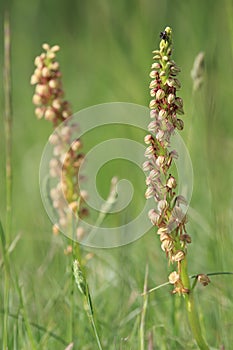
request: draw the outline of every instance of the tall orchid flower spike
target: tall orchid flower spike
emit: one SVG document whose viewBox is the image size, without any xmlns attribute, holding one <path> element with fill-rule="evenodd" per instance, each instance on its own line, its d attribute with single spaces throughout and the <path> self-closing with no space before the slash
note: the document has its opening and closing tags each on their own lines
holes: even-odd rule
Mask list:
<svg viewBox="0 0 233 350">
<path fill-rule="evenodd" d="M 182 295 L 186 301 L 186 305 L 190 326 L 199 348 L 206 350 L 209 348 L 202 336 L 201 328 L 196 310 L 194 304 L 193 291 L 191 287 L 187 270 L 187 246 L 191 243 L 191 239 L 186 229 L 187 217 L 182 208 L 182 204 L 186 204 L 186 199 L 177 192 L 177 180 L 170 169 L 175 159 L 179 156 L 176 150 L 170 150 L 171 138 L 176 130 L 183 130 L 184 123 L 180 116 L 184 115 L 183 106 L 183 100 L 176 94 L 181 86 L 177 76 L 180 70 L 176 64 L 172 59 L 172 31 L 170 27 L 166 27 L 164 31 L 160 34 L 161 41 L 158 50 L 153 51 L 153 58 L 154 62 L 151 67 L 150 78 L 151 76 L 150 90 L 151 100 L 149 104 L 151 121 L 148 126 L 149 133 L 145 138 L 145 142 L 147 146 L 145 153 L 147 160 L 143 165 L 143 169 L 147 174 L 146 181 L 147 189 L 145 195 L 147 199 L 154 198 L 156 206 L 149 211 L 148 215 L 153 225 L 157 227 L 157 233 L 160 239 L 162 249 L 165 253 L 169 263 L 174 266 L 174 270 L 169 274 L 169 281 L 174 287 L 172 293 Z"/>
<path fill-rule="evenodd" d="M 62 76 L 58 62 L 56 59 L 56 54 L 60 49 L 58 45 L 52 46 L 43 43 L 44 52 L 35 58 L 35 70 L 31 78 L 31 84 L 35 86 L 35 92 L 33 96 L 33 102 L 36 106 L 35 113 L 38 119 L 43 118 L 51 122 L 56 130 L 51 136 L 49 140 L 53 147 L 53 156 L 50 162 L 50 176 L 57 182 L 50 192 L 52 204 L 58 215 L 57 222 L 53 227 L 53 233 L 57 234 L 59 230 L 72 230 L 72 214 L 77 214 L 81 217 L 88 215 L 88 211 L 83 205 L 84 201 L 87 197 L 87 192 L 79 190 L 79 169 L 84 159 L 83 153 L 81 153 L 82 143 L 80 139 L 71 140 L 78 125 L 69 122 L 69 118 L 72 114 L 70 103 L 64 99 L 64 91 L 62 85 Z M 84 233 L 82 227 L 78 227 L 75 238 L 79 240 Z"/>
<path fill-rule="evenodd" d="M 187 234 L 185 225 L 187 221 L 187 217 L 183 212 L 180 204 L 184 203 L 186 199 L 176 193 L 177 181 L 170 171 L 173 161 L 178 155 L 175 150 L 169 151 L 170 140 L 175 130 L 182 130 L 184 123 L 178 116 L 183 114 L 183 102 L 181 98 L 177 96 L 177 91 L 181 85 L 176 76 L 180 70 L 171 58 L 172 52 L 172 33 L 171 28 L 167 27 L 161 34 L 160 50 L 153 51 L 154 55 L 154 63 L 152 64 L 150 76 L 152 80 L 150 84 L 150 94 L 152 98 L 150 102 L 150 114 L 152 121 L 148 126 L 149 133 L 145 138 L 145 142 L 148 146 L 146 150 L 145 155 L 148 160 L 144 164 L 144 169 L 149 172 L 146 180 L 147 188 L 145 196 L 147 198 L 154 197 L 156 204 L 156 208 L 149 210 L 149 217 L 152 223 L 158 227 L 158 234 L 160 238 L 162 250 L 165 252 L 170 263 L 176 266 L 176 270 L 169 275 L 169 280 L 174 286 L 173 293 L 188 293 L 189 289 L 182 277 L 182 261 L 186 258 L 187 250 L 187 246 L 191 241 L 191 237 Z"/>
</svg>

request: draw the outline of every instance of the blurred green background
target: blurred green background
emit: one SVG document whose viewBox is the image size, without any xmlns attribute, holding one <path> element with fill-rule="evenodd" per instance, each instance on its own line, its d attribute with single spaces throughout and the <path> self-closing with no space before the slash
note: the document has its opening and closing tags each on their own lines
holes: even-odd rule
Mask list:
<svg viewBox="0 0 233 350">
<path fill-rule="evenodd" d="M 41 202 L 38 175 L 40 160 L 44 146 L 53 128 L 46 120 L 38 121 L 34 115 L 34 108 L 31 102 L 34 88 L 30 84 L 30 77 L 34 69 L 34 57 L 42 52 L 41 46 L 44 42 L 60 45 L 61 49 L 58 56 L 63 76 L 63 85 L 67 99 L 71 102 L 74 112 L 95 104 L 118 101 L 130 102 L 147 106 L 149 101 L 149 74 L 152 57 L 151 51 L 157 48 L 159 43 L 159 33 L 168 25 L 173 28 L 174 48 L 173 58 L 181 69 L 179 77 L 182 85 L 180 96 L 184 99 L 185 127 L 182 136 L 190 152 L 194 171 L 194 187 L 189 219 L 188 230 L 192 237 L 192 243 L 189 249 L 189 274 L 222 271 L 233 271 L 232 265 L 233 238 L 232 234 L 233 220 L 232 212 L 233 198 L 232 184 L 233 172 L 232 102 L 233 54 L 233 0 L 197 0 L 193 1 L 145 0 L 112 1 L 102 0 L 74 1 L 35 0 L 31 1 L 11 1 L 7 5 L 1 0 L 1 47 L 3 48 L 3 11 L 8 6 L 10 12 L 12 37 L 12 74 L 14 121 L 13 126 L 13 237 L 20 233 L 21 238 L 11 256 L 12 265 L 23 289 L 25 303 L 29 319 L 61 336 L 67 342 L 71 341 L 68 327 L 71 309 L 69 284 L 70 278 L 71 258 L 64 255 L 63 251 L 69 242 L 63 237 L 52 237 L 51 224 Z M 137 241 L 124 247 L 106 250 L 85 248 L 84 253 L 92 252 L 95 256 L 87 262 L 88 278 L 105 349 L 139 349 L 138 327 L 143 298 L 137 293 L 142 292 L 146 263 L 149 267 L 149 288 L 166 282 L 168 273 L 167 262 L 153 229 Z M 150 294 L 146 320 L 146 345 L 149 338 L 153 336 L 154 349 L 196 349 L 188 328 L 184 308 L 178 299 L 169 294 L 169 286 Z M 219 276 L 211 278 L 211 284 L 207 288 L 198 287 L 197 295 L 200 303 L 200 313 L 208 341 L 217 350 L 223 345 L 230 350 L 233 343 L 233 302 L 232 293 L 233 281 L 231 276 Z M 121 177 L 125 176 L 133 182 L 136 193 L 130 211 L 138 211 L 145 188 L 144 180 L 140 170 L 129 170 L 129 166 L 112 164 L 112 171 L 107 165 L 97 182 L 100 193 L 106 197 L 112 173 Z M 76 349 L 95 349 L 96 345 L 77 291 L 75 315 L 77 324 Z M 200 90 L 194 94 L 190 74 L 195 56 L 202 50 L 205 54 L 205 81 Z M 0 197 L 1 219 L 4 223 L 5 210 L 4 131 L 2 126 L 0 142 L 1 150 L 1 180 Z M 40 349 L 64 349 L 64 345 L 44 332 L 34 329 Z M 21 349 L 28 349 L 23 322 L 12 317 L 10 323 L 12 338 L 15 333 Z M 10 311 L 16 315 L 20 312 L 16 296 L 11 298 Z M 143 135 L 131 130 L 132 137 L 143 143 Z M 0 65 L 3 66 L 3 49 L 0 50 Z M 120 130 L 118 137 L 126 136 L 128 131 Z M 0 89 L 2 111 L 3 115 L 3 89 Z M 106 136 L 106 131 L 101 131 L 95 137 Z M 109 129 L 110 139 L 113 132 Z"/>
</svg>

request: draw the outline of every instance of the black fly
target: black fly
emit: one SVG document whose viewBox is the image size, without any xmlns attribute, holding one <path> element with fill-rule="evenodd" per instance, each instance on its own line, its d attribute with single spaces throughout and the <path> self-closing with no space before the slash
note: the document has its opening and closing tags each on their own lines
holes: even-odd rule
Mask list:
<svg viewBox="0 0 233 350">
<path fill-rule="evenodd" d="M 165 31 L 160 33 L 160 38 L 164 40 L 165 42 L 168 41 L 168 37 L 169 39 L 167 32 Z"/>
</svg>

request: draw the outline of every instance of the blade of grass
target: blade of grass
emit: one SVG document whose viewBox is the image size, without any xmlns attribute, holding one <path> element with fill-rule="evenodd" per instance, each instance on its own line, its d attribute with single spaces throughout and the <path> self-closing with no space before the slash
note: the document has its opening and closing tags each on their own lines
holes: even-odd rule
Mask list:
<svg viewBox="0 0 233 350">
<path fill-rule="evenodd" d="M 140 350 L 145 350 L 145 319 L 148 302 L 148 294 L 145 292 L 147 292 L 148 280 L 148 263 L 146 266 L 144 283 L 143 294 L 143 304 L 141 313 L 140 330 Z"/>
<path fill-rule="evenodd" d="M 67 345 L 68 343 L 68 341 L 67 341 L 52 331 L 50 331 L 44 327 L 32 321 L 29 321 L 30 326 L 31 326 L 41 332 L 44 333 L 48 334 L 49 336 L 53 338 L 59 342 L 64 345 Z M 23 316 L 19 314 L 8 313 L 8 316 L 19 321 L 21 320 L 24 322 Z M 6 311 L 0 309 L 0 312 L 3 313 Z M 17 334 L 19 326 L 18 328 L 17 326 L 17 332 L 14 334 Z M 19 348 L 17 347 L 16 347 L 17 349 Z M 16 340 L 16 337 L 15 338 Z"/>
<path fill-rule="evenodd" d="M 83 298 L 84 308 L 86 312 L 93 329 L 97 345 L 98 345 L 99 350 L 103 350 L 96 325 L 91 297 L 85 274 L 82 269 L 80 263 L 76 259 L 73 263 L 73 272 L 75 280 L 76 285 L 77 284 L 78 288 L 83 296 Z"/>
<path fill-rule="evenodd" d="M 9 304 L 10 282 L 10 274 L 8 261 L 7 254 L 7 248 L 10 242 L 11 226 L 12 202 L 12 173 L 11 158 L 12 130 L 12 115 L 11 92 L 11 50 L 10 23 L 9 16 L 8 12 L 5 12 L 4 19 L 4 98 L 5 102 L 4 109 L 5 137 L 6 166 L 6 226 L 4 235 L 1 234 L 1 238 L 3 243 L 3 254 L 5 259 L 4 280 L 4 311 L 5 309 L 3 324 L 3 349 L 8 349 L 8 310 Z"/>
<path fill-rule="evenodd" d="M 31 327 L 27 314 L 25 307 L 25 303 L 24 302 L 21 288 L 17 280 L 16 285 L 16 286 L 20 301 L 20 305 L 22 310 L 22 315 L 25 325 L 25 326 L 30 344 L 30 349 L 35 350 L 37 350 L 38 349 L 35 341 L 33 335 L 31 328 Z"/>
<path fill-rule="evenodd" d="M 6 168 L 6 231 L 6 243 L 10 242 L 11 225 L 12 205 L 12 108 L 11 77 L 11 46 L 10 25 L 10 21 L 8 12 L 6 11 L 4 21 L 4 96 L 5 104 L 4 108 L 5 120 L 5 134 Z"/>
</svg>

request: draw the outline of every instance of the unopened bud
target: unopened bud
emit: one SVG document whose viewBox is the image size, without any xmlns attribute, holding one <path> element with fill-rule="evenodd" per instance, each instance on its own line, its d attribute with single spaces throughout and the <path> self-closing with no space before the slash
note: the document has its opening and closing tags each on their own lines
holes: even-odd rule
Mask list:
<svg viewBox="0 0 233 350">
<path fill-rule="evenodd" d="M 49 68 L 48 67 L 44 67 L 42 70 L 42 76 L 46 78 L 49 77 L 51 73 Z"/>
<path fill-rule="evenodd" d="M 34 93 L 33 98 L 32 100 L 35 105 L 40 105 L 42 102 L 41 96 L 37 94 L 35 94 Z"/>
<path fill-rule="evenodd" d="M 150 83 L 149 88 L 152 89 L 156 87 L 157 85 L 157 81 L 156 80 L 152 80 Z"/>
<path fill-rule="evenodd" d="M 156 93 L 155 91 L 157 91 L 155 89 L 151 89 L 150 92 L 151 97 L 155 97 Z"/>
<path fill-rule="evenodd" d="M 59 84 L 58 80 L 54 79 L 51 79 L 48 84 L 49 84 L 49 87 L 53 89 L 56 88 L 60 87 L 59 86 Z"/>
<path fill-rule="evenodd" d="M 148 131 L 153 132 L 151 133 L 155 133 L 157 130 L 158 129 L 157 122 L 158 121 L 154 120 L 153 121 L 149 123 L 148 127 Z"/>
<path fill-rule="evenodd" d="M 34 73 L 31 77 L 30 84 L 33 85 L 37 84 L 39 80 L 38 77 L 38 75 L 37 77 Z"/>
<path fill-rule="evenodd" d="M 51 70 L 56 71 L 59 69 L 59 63 L 57 62 L 53 62 L 52 64 L 51 62 L 50 68 Z"/>
<path fill-rule="evenodd" d="M 151 109 L 155 108 L 157 104 L 156 101 L 157 100 L 151 100 L 149 106 L 150 110 Z"/>
<path fill-rule="evenodd" d="M 161 58 L 161 54 L 159 50 L 153 50 L 152 53 L 155 54 L 159 55 Z"/>
<path fill-rule="evenodd" d="M 153 140 L 153 139 L 152 135 L 149 134 L 145 136 L 144 140 L 145 144 L 151 144 Z"/>
<path fill-rule="evenodd" d="M 145 153 L 145 157 L 150 157 L 152 154 L 153 156 L 154 150 L 153 146 L 149 146 L 148 148 L 147 146 Z"/>
<path fill-rule="evenodd" d="M 159 75 L 161 77 L 165 76 L 166 74 L 166 72 L 165 71 L 161 71 Z"/>
<path fill-rule="evenodd" d="M 157 71 L 156 70 L 152 70 L 150 73 L 149 77 L 150 75 L 150 79 L 151 77 L 152 79 L 156 78 L 157 74 Z"/>
<path fill-rule="evenodd" d="M 41 107 L 37 107 L 35 110 L 35 114 L 39 120 L 40 119 L 44 116 L 44 109 Z"/>
<path fill-rule="evenodd" d="M 156 99 L 159 100 L 163 99 L 165 95 L 165 94 L 164 90 L 160 89 L 156 92 Z"/>
<path fill-rule="evenodd" d="M 50 45 L 46 43 L 45 42 L 42 46 L 42 48 L 46 51 L 50 50 Z"/>
<path fill-rule="evenodd" d="M 51 51 L 56 52 L 60 50 L 60 49 L 59 45 L 54 45 L 51 49 Z"/>
<path fill-rule="evenodd" d="M 150 118 L 157 118 L 158 114 L 156 110 L 151 110 L 150 113 Z"/>
<path fill-rule="evenodd" d="M 169 104 L 173 103 L 175 99 L 175 95 L 173 94 L 169 94 L 167 100 Z"/>
<path fill-rule="evenodd" d="M 49 91 L 48 86 L 44 84 L 38 84 L 37 86 L 36 84 L 35 92 L 40 95 L 47 95 Z"/>
<path fill-rule="evenodd" d="M 156 62 L 152 64 L 151 69 L 153 69 L 157 70 L 161 68 L 161 64 L 157 62 Z"/>
<path fill-rule="evenodd" d="M 152 164 L 148 161 L 147 161 L 143 163 L 142 167 L 144 172 L 151 170 L 152 166 Z"/>
<path fill-rule="evenodd" d="M 61 107 L 61 100 L 59 99 L 54 99 L 52 103 L 52 105 L 55 109 L 59 110 Z"/>
<path fill-rule="evenodd" d="M 167 117 L 167 111 L 163 109 L 162 108 L 159 112 L 159 116 L 162 120 L 163 119 Z"/>
<path fill-rule="evenodd" d="M 153 56 L 153 59 L 156 60 L 160 60 L 161 58 L 161 54 L 159 55 L 157 54 Z"/>
<path fill-rule="evenodd" d="M 52 108 L 48 108 L 45 112 L 44 116 L 46 120 L 52 121 L 56 116 L 56 114 Z"/>
</svg>

